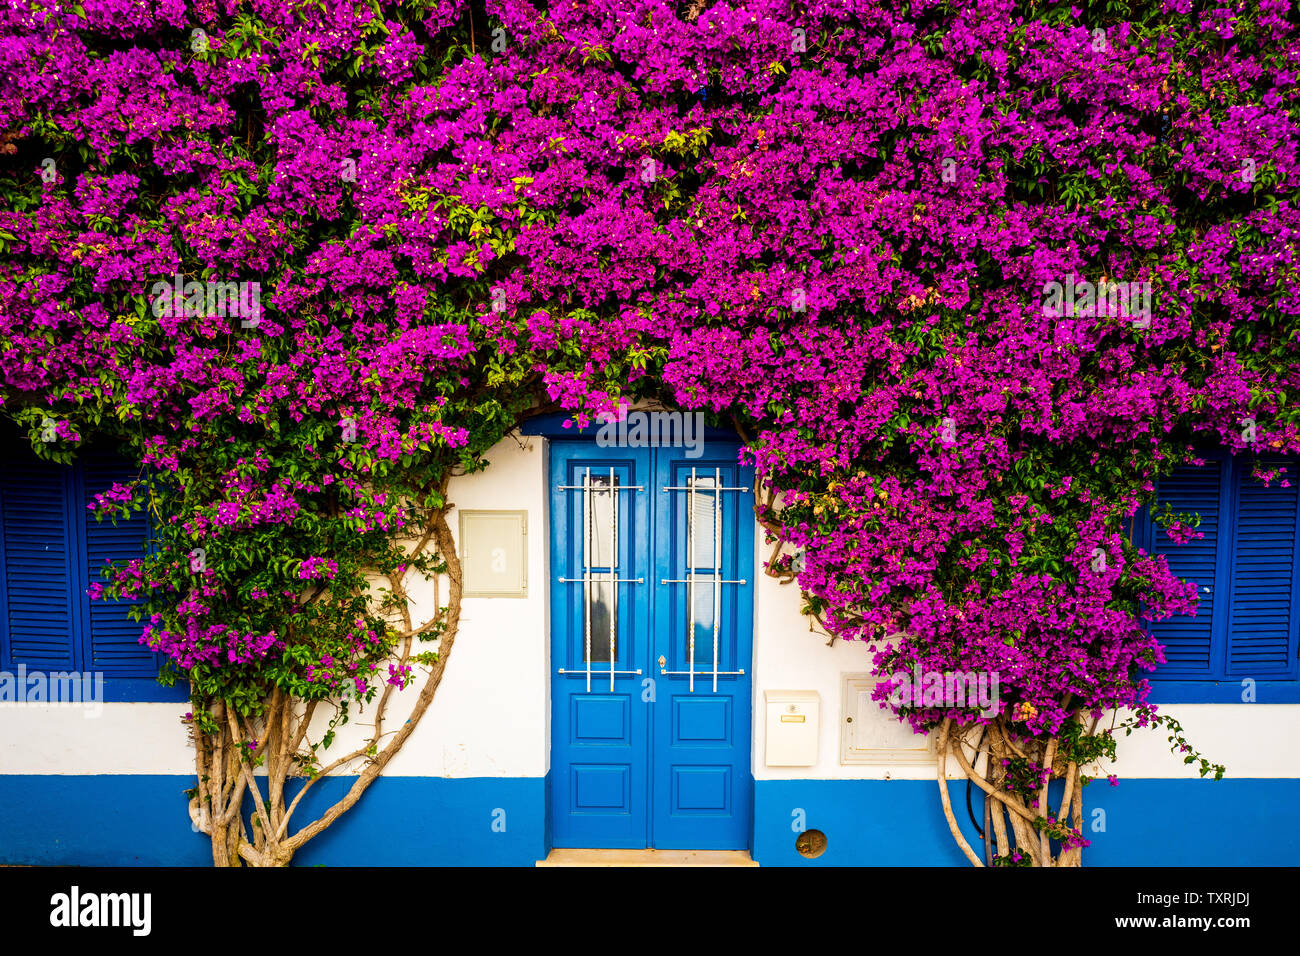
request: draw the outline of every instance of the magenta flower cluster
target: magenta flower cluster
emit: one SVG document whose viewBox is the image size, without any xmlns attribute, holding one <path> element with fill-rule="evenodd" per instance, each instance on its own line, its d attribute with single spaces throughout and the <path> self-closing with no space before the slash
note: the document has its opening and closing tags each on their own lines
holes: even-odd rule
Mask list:
<svg viewBox="0 0 1300 956">
<path fill-rule="evenodd" d="M 1073 710 L 1141 705 L 1161 651 L 1139 622 L 1195 609 L 1195 591 L 1130 543 L 1130 518 L 1162 473 L 1206 443 L 1265 457 L 1300 453 L 1298 85 L 1300 38 L 1287 0 L 1152 3 L 1145 19 L 1004 0 L 952 4 L 833 0 L 669 4 L 661 0 L 487 1 L 485 21 L 459 2 L 282 4 L 265 0 L 86 0 L 81 6 L 11 3 L 0 9 L 0 139 L 4 200 L 0 207 L 0 408 L 66 453 L 88 429 L 114 423 L 148 472 L 185 496 L 167 528 L 240 572 L 200 574 L 191 592 L 138 569 L 121 572 L 128 592 L 173 587 L 169 628 L 156 619 L 144 637 L 184 667 L 276 659 L 287 633 L 256 617 L 294 599 L 295 585 L 343 576 L 323 524 L 341 520 L 353 535 L 397 535 L 410 517 L 403 500 L 376 485 L 433 457 L 472 469 L 523 407 L 565 409 L 581 423 L 644 394 L 739 425 L 762 486 L 780 493 L 760 514 L 800 557 L 797 582 L 834 636 L 869 642 L 882 669 L 999 673 L 1004 715 L 1030 734 L 1055 731 Z M 365 626 L 311 661 L 305 679 L 339 686 L 370 680 L 375 628 Z M 1042 307 L 1048 284 L 1101 290 L 1115 281 L 1151 289 L 1149 314 Z M 203 308 L 154 313 L 152 287 L 180 275 L 208 286 Z M 260 288 L 257 323 L 220 308 L 223 282 Z M 918 729 L 970 712 L 920 707 L 905 714 Z M 291 532 L 311 539 L 291 555 L 274 550 Z M 96 507 L 125 508 L 130 490 L 115 488 Z M 266 567 L 290 568 L 274 580 L 242 580 Z"/>
</svg>

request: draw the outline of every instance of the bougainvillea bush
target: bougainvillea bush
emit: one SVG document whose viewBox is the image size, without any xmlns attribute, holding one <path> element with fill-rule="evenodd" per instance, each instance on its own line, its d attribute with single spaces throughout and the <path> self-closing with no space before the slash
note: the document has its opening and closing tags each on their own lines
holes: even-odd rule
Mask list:
<svg viewBox="0 0 1300 956">
<path fill-rule="evenodd" d="M 1077 864 L 1082 846 L 1082 768 L 1114 752 L 1116 730 L 1164 722 L 1176 747 L 1219 775 L 1147 701 L 1145 674 L 1164 659 L 1142 622 L 1194 609 L 1195 590 L 1131 543 L 1131 518 L 1162 476 L 1210 444 L 1255 457 L 1262 470 L 1300 450 L 1297 257 L 1297 17 L 1287 0 L 1044 3 L 979 0 L 952 2 L 576 0 L 548 8 L 523 1 L 180 0 L 7 0 L 0 12 L 0 400 L 42 457 L 67 462 L 96 435 L 116 442 L 139 466 L 138 480 L 103 490 L 94 507 L 104 521 L 142 507 L 154 517 L 151 552 L 110 570 L 101 597 L 147 596 L 142 638 L 191 683 L 197 776 L 190 812 L 221 863 L 281 864 L 355 802 L 424 713 L 456 631 L 460 576 L 447 524 L 449 476 L 484 467 L 484 453 L 526 415 L 564 409 L 582 423 L 630 398 L 701 410 L 738 428 L 760 479 L 755 511 L 772 537 L 768 573 L 799 583 L 807 612 L 835 639 L 867 641 L 882 674 L 957 671 L 999 674 L 999 703 L 984 711 L 879 690 L 883 706 L 938 739 L 990 798 L 997 864 Z M 324 751 L 350 706 L 383 707 L 418 692 L 407 723 L 334 760 Z M 293 779 L 352 772 L 350 795 L 312 823 L 294 819 Z M 448 582 L 429 620 L 412 620 L 407 588 L 415 575 Z M 1195 536 L 1196 516 L 1162 514 L 1175 536 Z M 940 785 L 948 825 L 971 862 L 981 863 L 959 831 Z M 1059 809 L 1046 806 L 1052 778 L 1066 781 Z"/>
</svg>

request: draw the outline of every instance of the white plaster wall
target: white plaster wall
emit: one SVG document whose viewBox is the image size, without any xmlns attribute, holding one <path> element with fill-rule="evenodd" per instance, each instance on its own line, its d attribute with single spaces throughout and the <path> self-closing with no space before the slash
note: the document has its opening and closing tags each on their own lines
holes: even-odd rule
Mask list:
<svg viewBox="0 0 1300 956">
<path fill-rule="evenodd" d="M 525 510 L 528 522 L 528 595 L 525 599 L 469 598 L 463 600 L 461 626 L 442 682 L 429 711 L 385 773 L 406 776 L 543 776 L 549 767 L 548 541 L 545 442 L 538 437 L 508 438 L 490 451 L 487 470 L 452 481 L 451 499 L 459 509 Z M 809 632 L 796 585 L 781 585 L 759 571 L 755 588 L 753 773 L 758 779 L 932 779 L 933 765 L 840 765 L 841 675 L 871 670 L 865 644 L 839 641 L 827 648 L 825 635 Z M 108 703 L 98 716 L 88 717 L 81 710 L 30 706 L 0 708 L 0 773 L 86 773 L 191 774 L 194 768 L 186 730 L 180 719 L 190 705 L 163 703 Z M 1188 737 L 1209 759 L 1226 764 L 1232 777 L 1300 777 L 1300 705 L 1168 705 L 1163 708 L 1181 720 Z M 819 755 L 813 766 L 768 768 L 764 759 L 765 690 L 816 690 L 821 700 Z M 1168 752 L 1164 732 L 1141 732 L 1120 741 L 1120 761 L 1103 771 L 1127 777 L 1195 777 L 1197 773 Z M 390 729 L 398 726 L 417 690 L 413 687 L 398 695 L 387 722 Z M 360 715 L 357 727 L 345 728 L 332 751 L 339 755 L 358 741 L 367 715 Z M 769 553 L 756 530 L 756 561 Z M 453 510 L 450 528 L 459 537 L 459 518 Z M 953 763 L 949 775 L 961 775 Z"/>
<path fill-rule="evenodd" d="M 545 444 L 540 438 L 523 436 L 504 440 L 489 451 L 490 467 L 474 475 L 453 479 L 448 493 L 457 510 L 522 510 L 527 512 L 527 598 L 462 598 L 460 627 L 441 683 L 426 715 L 385 773 L 390 775 L 468 777 L 494 776 L 543 777 L 549 765 L 549 645 L 547 619 L 548 581 Z M 459 549 L 459 516 L 453 510 L 449 521 Z M 414 697 L 418 684 L 403 692 Z"/>
<path fill-rule="evenodd" d="M 188 731 L 180 719 L 191 707 L 186 703 L 105 703 L 98 717 L 76 709 L 30 705 L 0 708 L 0 774 L 170 774 L 195 772 L 193 753 L 188 744 Z"/>
</svg>

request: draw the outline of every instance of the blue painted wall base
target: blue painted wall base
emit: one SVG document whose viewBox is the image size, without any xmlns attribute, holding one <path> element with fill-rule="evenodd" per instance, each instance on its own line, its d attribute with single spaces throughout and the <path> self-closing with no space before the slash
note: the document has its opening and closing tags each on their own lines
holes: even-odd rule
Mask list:
<svg viewBox="0 0 1300 956">
<path fill-rule="evenodd" d="M 547 854 L 545 778 L 385 778 L 377 780 L 358 804 L 297 856 L 296 865 L 530 865 Z M 1088 786 L 1083 796 L 1090 825 L 1104 811 L 1105 830 L 1085 833 L 1093 843 L 1085 853 L 1086 866 L 1294 865 L 1300 858 L 1300 834 L 1291 817 L 1300 800 L 1300 779 L 1227 779 L 1218 782 L 1135 779 L 1111 788 L 1103 779 Z M 210 843 L 190 829 L 183 796 L 193 779 L 182 775 L 0 775 L 0 863 L 104 866 L 211 865 Z M 755 782 L 754 858 L 764 866 L 966 866 L 946 828 L 934 781 L 759 780 Z M 825 854 L 806 860 L 795 851 L 794 811 L 803 810 L 807 827 L 822 830 L 829 840 Z M 304 800 L 299 812 L 308 821 L 340 796 L 351 783 L 347 778 L 320 782 Z M 954 810 L 973 846 L 982 851 L 966 813 L 964 783 L 949 786 Z M 978 818 L 983 816 L 978 792 L 972 803 Z"/>
<path fill-rule="evenodd" d="M 295 865 L 415 866 L 420 865 L 532 865 L 546 855 L 544 778 L 436 778 L 380 777 L 358 803 L 295 856 Z M 210 841 L 190 828 L 184 791 L 193 786 L 193 777 L 148 775 L 0 775 L 0 863 L 105 866 L 211 866 Z M 294 817 L 305 825 L 345 794 L 352 780 L 340 777 L 318 782 L 301 803 Z"/>
<path fill-rule="evenodd" d="M 1294 808 L 1300 804 L 1300 779 L 1250 779 L 1198 780 L 1126 779 L 1113 788 L 1103 778 L 1084 788 L 1085 836 L 1093 842 L 1084 852 L 1085 866 L 1294 866 L 1300 858 L 1300 831 L 1294 826 Z M 760 780 L 756 782 L 754 856 L 763 866 L 969 866 L 950 834 L 943 816 L 937 781 L 890 781 Z M 826 851 L 815 859 L 806 859 L 795 850 L 794 811 L 803 809 L 808 829 L 820 829 L 827 837 Z M 951 781 L 949 789 L 953 811 L 969 843 L 982 859 L 984 849 L 966 810 L 964 781 Z M 971 807 L 982 822 L 981 793 L 974 791 Z"/>
</svg>

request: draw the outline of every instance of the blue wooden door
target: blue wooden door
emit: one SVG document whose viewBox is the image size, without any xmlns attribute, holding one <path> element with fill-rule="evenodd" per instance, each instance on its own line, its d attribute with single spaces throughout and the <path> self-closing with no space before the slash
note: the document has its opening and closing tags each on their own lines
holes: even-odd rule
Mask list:
<svg viewBox="0 0 1300 956">
<path fill-rule="evenodd" d="M 669 849 L 740 849 L 748 847 L 753 784 L 750 765 L 754 535 L 750 474 L 737 464 L 737 446 L 709 446 L 702 457 L 690 459 L 676 449 L 659 449 L 656 456 L 655 541 L 654 670 L 657 680 L 653 719 L 652 820 L 653 847 Z"/>
<path fill-rule="evenodd" d="M 752 495 L 748 470 L 736 465 L 736 444 L 707 445 L 701 458 L 688 459 L 682 449 L 604 448 L 586 442 L 554 441 L 550 450 L 551 522 L 552 744 L 551 791 L 552 845 L 561 847 L 745 849 L 749 844 L 753 786 L 750 765 L 753 539 Z"/>
</svg>

